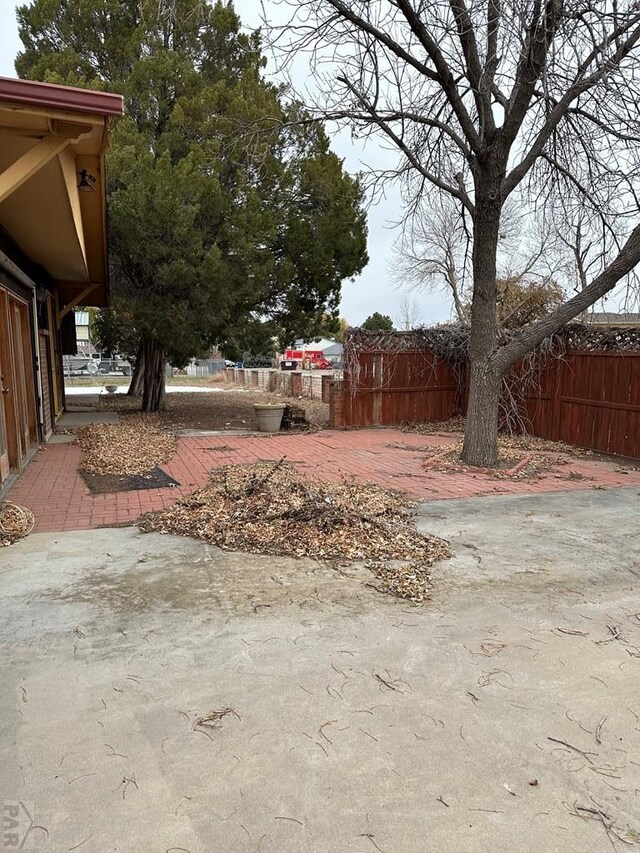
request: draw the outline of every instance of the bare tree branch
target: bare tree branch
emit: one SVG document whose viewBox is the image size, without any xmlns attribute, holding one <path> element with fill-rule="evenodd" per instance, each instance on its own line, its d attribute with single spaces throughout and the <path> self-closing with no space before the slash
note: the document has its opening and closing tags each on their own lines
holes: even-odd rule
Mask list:
<svg viewBox="0 0 640 853">
<path fill-rule="evenodd" d="M 520 358 L 561 327 L 610 292 L 622 278 L 631 273 L 640 260 L 640 224 L 632 232 L 621 250 L 601 274 L 575 296 L 560 306 L 541 320 L 525 328 L 516 338 L 495 353 L 495 362 L 503 372 Z"/>
</svg>

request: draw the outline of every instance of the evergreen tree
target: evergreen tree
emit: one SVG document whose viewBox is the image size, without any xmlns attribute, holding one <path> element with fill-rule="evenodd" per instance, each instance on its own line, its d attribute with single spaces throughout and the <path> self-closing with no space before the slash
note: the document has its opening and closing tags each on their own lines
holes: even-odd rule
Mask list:
<svg viewBox="0 0 640 853">
<path fill-rule="evenodd" d="M 286 338 L 320 326 L 324 315 L 337 310 L 342 280 L 355 276 L 366 264 L 366 222 L 360 183 L 346 174 L 321 125 L 299 121 L 306 117 L 298 104 L 285 104 L 283 91 L 265 81 L 259 33 L 244 34 L 232 3 L 180 0 L 38 0 L 17 10 L 23 49 L 15 65 L 21 77 L 119 92 L 125 97 L 126 117 L 114 126 L 108 158 L 108 191 L 111 287 L 114 298 L 109 326 L 120 330 L 124 341 L 138 340 L 138 372 L 143 371 L 143 410 L 157 410 L 164 403 L 164 367 L 167 359 L 180 366 L 192 355 L 234 336 L 234 327 L 267 320 L 276 324 Z"/>
<path fill-rule="evenodd" d="M 364 320 L 360 328 L 370 331 L 394 331 L 394 326 L 393 321 L 391 317 L 387 315 L 383 315 L 379 312 L 375 312 Z"/>
</svg>

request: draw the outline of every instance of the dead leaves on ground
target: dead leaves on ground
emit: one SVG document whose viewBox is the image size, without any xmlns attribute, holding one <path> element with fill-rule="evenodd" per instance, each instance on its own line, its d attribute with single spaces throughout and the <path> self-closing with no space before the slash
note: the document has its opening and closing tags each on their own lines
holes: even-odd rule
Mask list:
<svg viewBox="0 0 640 853">
<path fill-rule="evenodd" d="M 174 434 L 162 428 L 156 415 L 135 413 L 131 415 L 122 415 L 119 424 L 91 424 L 76 431 L 77 442 L 82 448 L 82 469 L 92 474 L 138 475 L 147 473 L 158 465 L 169 461 L 176 450 L 176 438 Z"/>
<path fill-rule="evenodd" d="M 403 495 L 372 485 L 363 485 L 352 482 L 307 481 L 292 467 L 282 461 L 224 466 L 213 471 L 209 485 L 167 509 L 144 516 L 139 520 L 140 530 L 191 536 L 228 550 L 293 557 L 306 557 L 336 564 L 363 561 L 377 578 L 376 589 L 419 603 L 429 597 L 429 568 L 438 560 L 452 556 L 447 542 L 417 531 L 411 520 L 412 505 Z"/>
<path fill-rule="evenodd" d="M 508 435 L 500 434 L 498 438 L 498 466 L 493 469 L 480 469 L 462 462 L 460 458 L 464 441 L 460 437 L 452 444 L 421 447 L 405 446 L 408 449 L 423 453 L 425 457 L 424 467 L 441 473 L 462 474 L 472 474 L 483 473 L 497 479 L 516 480 L 534 479 L 559 467 L 569 465 L 568 457 L 587 458 L 594 456 L 592 452 L 568 444 L 526 435 Z M 413 423 L 402 424 L 402 432 L 422 435 L 440 435 L 464 432 L 466 422 L 465 418 L 457 417 L 447 421 L 421 424 Z M 571 471 L 566 479 L 582 479 L 582 475 Z"/>
</svg>

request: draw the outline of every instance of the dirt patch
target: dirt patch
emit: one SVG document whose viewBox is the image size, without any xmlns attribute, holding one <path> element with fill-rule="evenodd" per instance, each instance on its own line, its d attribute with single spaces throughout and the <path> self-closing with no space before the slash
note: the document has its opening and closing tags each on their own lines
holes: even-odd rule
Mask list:
<svg viewBox="0 0 640 853">
<path fill-rule="evenodd" d="M 443 540 L 419 533 L 411 521 L 413 504 L 400 494 L 376 486 L 351 483 L 310 482 L 281 461 L 228 466 L 214 470 L 208 486 L 165 510 L 143 516 L 139 522 L 140 530 L 191 536 L 232 551 L 313 558 L 325 562 L 344 565 L 363 560 L 378 580 L 377 589 L 417 602 L 427 599 L 430 591 L 429 569 L 435 561 L 452 556 L 448 544 Z"/>
<path fill-rule="evenodd" d="M 91 424 L 76 431 L 77 442 L 82 448 L 82 458 L 81 469 L 88 474 L 101 475 L 141 475 L 151 471 L 159 464 L 169 462 L 176 449 L 176 436 L 163 427 L 158 416 L 138 413 L 134 415 L 124 416 L 119 424 Z"/>
<path fill-rule="evenodd" d="M 158 414 L 158 422 L 167 429 L 175 430 L 186 429 L 218 430 L 233 429 L 255 429 L 257 425 L 253 407 L 253 403 L 288 403 L 304 409 L 309 426 L 313 429 L 322 429 L 328 427 L 329 419 L 329 405 L 318 400 L 300 400 L 262 391 L 258 389 L 239 389 L 235 386 L 226 385 L 222 390 L 209 393 L 168 393 L 166 397 L 166 409 Z M 101 410 L 116 411 L 123 413 L 134 412 L 140 408 L 140 398 L 119 395 L 113 398 L 100 397 L 98 405 Z M 217 384 L 211 387 L 221 387 Z"/>
</svg>

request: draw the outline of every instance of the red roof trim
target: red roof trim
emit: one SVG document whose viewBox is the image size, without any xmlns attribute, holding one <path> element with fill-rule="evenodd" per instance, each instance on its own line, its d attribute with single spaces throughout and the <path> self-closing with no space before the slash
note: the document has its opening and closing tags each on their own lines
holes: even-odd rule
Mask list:
<svg viewBox="0 0 640 853">
<path fill-rule="evenodd" d="M 116 94 L 15 78 L 0 77 L 0 102 L 9 102 L 29 106 L 108 116 L 119 117 L 123 115 L 124 105 L 122 96 Z"/>
</svg>

